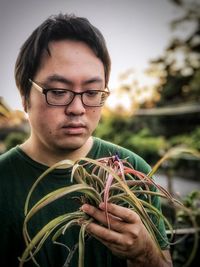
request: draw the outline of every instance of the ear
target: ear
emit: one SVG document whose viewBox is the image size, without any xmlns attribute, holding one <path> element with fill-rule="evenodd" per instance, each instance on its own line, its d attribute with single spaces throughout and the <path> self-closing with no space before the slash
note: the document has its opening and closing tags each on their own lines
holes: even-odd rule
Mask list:
<svg viewBox="0 0 200 267">
<path fill-rule="evenodd" d="M 22 105 L 25 112 L 27 113 L 27 102 L 25 98 L 25 96 L 23 96 L 21 97 L 22 101 Z"/>
</svg>

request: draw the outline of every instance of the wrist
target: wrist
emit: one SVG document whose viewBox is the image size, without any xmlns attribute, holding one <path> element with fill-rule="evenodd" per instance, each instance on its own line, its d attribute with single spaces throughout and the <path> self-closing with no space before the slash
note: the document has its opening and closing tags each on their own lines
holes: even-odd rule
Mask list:
<svg viewBox="0 0 200 267">
<path fill-rule="evenodd" d="M 166 251 L 162 251 L 163 255 L 157 253 L 152 255 L 141 255 L 132 259 L 127 259 L 127 267 L 164 267 L 171 267 L 173 266 L 170 254 L 168 250 L 164 250 Z"/>
</svg>

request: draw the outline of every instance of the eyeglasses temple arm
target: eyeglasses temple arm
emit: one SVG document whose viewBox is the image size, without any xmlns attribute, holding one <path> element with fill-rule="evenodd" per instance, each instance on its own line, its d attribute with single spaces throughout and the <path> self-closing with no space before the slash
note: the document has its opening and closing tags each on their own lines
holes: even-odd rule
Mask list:
<svg viewBox="0 0 200 267">
<path fill-rule="evenodd" d="M 43 88 L 36 84 L 35 82 L 30 79 L 29 80 L 34 87 L 41 92 L 43 92 Z"/>
</svg>

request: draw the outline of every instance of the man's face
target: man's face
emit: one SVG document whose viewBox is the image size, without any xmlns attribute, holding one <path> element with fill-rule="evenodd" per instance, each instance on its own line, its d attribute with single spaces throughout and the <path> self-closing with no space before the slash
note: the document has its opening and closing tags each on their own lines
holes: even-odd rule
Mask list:
<svg viewBox="0 0 200 267">
<path fill-rule="evenodd" d="M 97 126 L 101 115 L 101 107 L 85 107 L 81 101 L 81 96 L 77 95 L 72 102 L 68 106 L 64 106 L 57 107 L 48 105 L 45 99 L 45 95 L 40 92 L 32 86 L 28 109 L 29 120 L 31 125 L 33 145 L 45 146 L 52 150 L 64 150 L 68 149 L 72 150 L 77 149 L 83 146 Z M 87 45 L 82 42 L 67 40 L 51 42 L 49 46 L 51 55 L 44 53 L 40 67 L 33 80 L 45 88 L 59 88 L 68 89 L 77 92 L 81 92 L 92 89 L 104 90 L 105 86 L 105 76 L 103 63 L 101 61 Z"/>
</svg>

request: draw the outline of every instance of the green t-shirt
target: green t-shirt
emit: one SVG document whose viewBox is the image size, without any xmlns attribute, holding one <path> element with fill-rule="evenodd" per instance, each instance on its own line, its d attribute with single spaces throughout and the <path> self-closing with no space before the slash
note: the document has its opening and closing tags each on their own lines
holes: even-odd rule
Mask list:
<svg viewBox="0 0 200 267">
<path fill-rule="evenodd" d="M 18 257 L 21 257 L 25 247 L 22 232 L 22 227 L 24 219 L 24 205 L 28 192 L 36 179 L 47 169 L 47 167 L 31 159 L 17 146 L 4 154 L 0 156 L 0 267 L 8 266 L 15 267 L 19 265 Z M 76 210 L 81 206 L 77 199 L 68 195 L 47 206 L 39 211 L 29 222 L 29 232 L 32 237 L 49 221 L 59 215 Z M 121 159 L 127 158 L 134 168 L 144 173 L 148 173 L 150 169 L 149 165 L 140 157 L 128 150 L 94 137 L 94 141 L 93 146 L 87 157 L 95 159 L 112 155 L 117 153 Z M 118 258 L 111 253 L 108 248 L 92 237 L 89 237 L 86 242 L 85 253 L 85 267 L 103 267 L 126 266 L 126 261 Z M 31 206 L 46 194 L 54 190 L 64 186 L 71 185 L 69 169 L 56 169 L 41 181 L 33 193 L 30 204 Z M 47 240 L 40 251 L 36 256 L 36 258 L 41 267 L 59 267 L 63 266 L 69 252 L 67 247 L 56 244 L 53 244 L 51 240 Z M 58 241 L 66 244 L 69 248 L 73 248 L 78 240 L 78 235 L 79 231 L 78 226 L 74 226 L 67 231 Z M 69 267 L 77 267 L 78 254 L 78 250 L 76 249 L 70 262 Z M 156 207 L 160 209 L 160 203 L 158 198 L 155 198 L 154 203 Z M 31 259 L 23 266 L 35 266 Z M 160 231 L 164 234 L 165 230 L 163 224 L 160 222 Z M 163 241 L 159 241 L 162 248 L 166 247 Z"/>
</svg>

